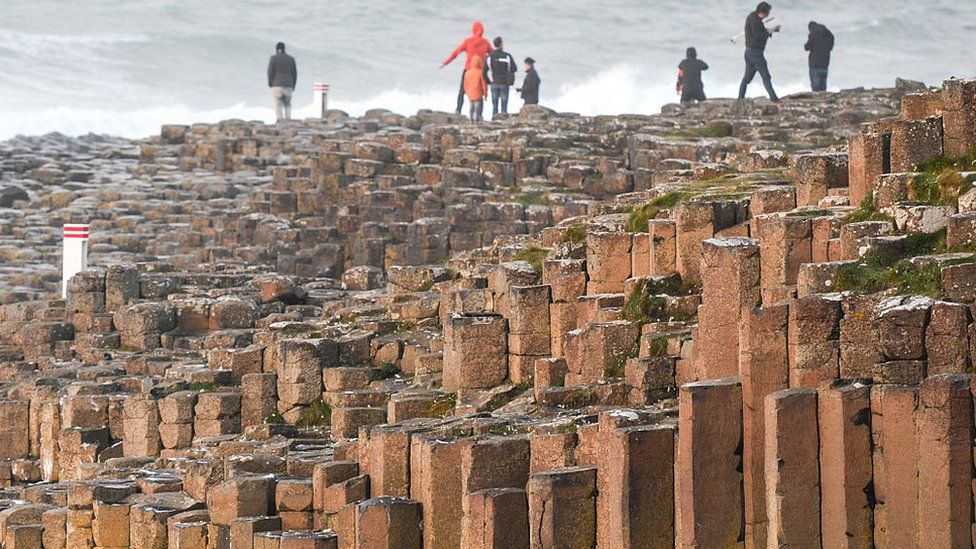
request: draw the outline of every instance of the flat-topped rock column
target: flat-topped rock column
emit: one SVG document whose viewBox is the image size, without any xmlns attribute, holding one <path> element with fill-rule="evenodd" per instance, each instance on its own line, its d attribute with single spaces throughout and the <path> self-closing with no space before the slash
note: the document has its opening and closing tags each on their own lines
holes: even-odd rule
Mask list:
<svg viewBox="0 0 976 549">
<path fill-rule="evenodd" d="M 738 378 L 725 378 L 686 384 L 679 389 L 679 429 L 676 480 L 679 514 L 678 547 L 734 547 L 744 539 L 742 468 L 742 400 L 741 383 Z"/>
<path fill-rule="evenodd" d="M 918 474 L 919 498 L 919 547 L 968 547 L 972 545 L 971 519 L 973 507 L 972 482 L 973 452 L 973 415 L 972 376 L 959 374 L 943 374 L 927 378 L 920 386 Z"/>
<path fill-rule="evenodd" d="M 764 421 L 764 403 L 766 395 L 788 387 L 789 376 L 788 333 L 788 305 L 783 304 L 744 311 L 739 329 L 740 350 L 739 363 L 742 379 L 743 413 L 743 466 L 744 502 L 747 546 L 762 547 L 766 546 L 766 493 L 764 467 L 764 451 L 766 447 Z"/>
<path fill-rule="evenodd" d="M 734 237 L 708 239 L 702 243 L 701 269 L 703 282 L 702 304 L 699 308 L 698 334 L 695 341 L 695 360 L 699 379 L 712 379 L 738 375 L 738 362 L 739 346 L 737 326 L 740 322 L 743 308 L 752 309 L 760 304 L 760 257 L 758 240 Z"/>
<path fill-rule="evenodd" d="M 597 469 L 590 467 L 574 467 L 534 473 L 530 476 L 528 484 L 530 539 L 530 548 L 535 549 L 576 548 L 582 549 L 594 547 L 596 543 L 596 483 Z"/>
<path fill-rule="evenodd" d="M 551 355 L 550 314 L 550 286 L 545 285 L 537 286 L 512 286 L 509 291 L 508 343 L 509 355 L 509 377 L 514 384 L 532 381 L 534 360 Z"/>
<path fill-rule="evenodd" d="M 501 384 L 508 375 L 508 323 L 503 316 L 496 314 L 466 314 L 453 314 L 449 321 L 449 328 L 445 330 L 443 386 L 445 391 L 454 392 L 461 388 L 489 388 Z"/>
<path fill-rule="evenodd" d="M 604 456 L 599 465 L 598 480 L 597 531 L 599 547 L 635 548 L 640 547 L 674 547 L 674 459 L 675 427 L 666 425 L 650 425 L 620 428 L 603 435 Z"/>
<path fill-rule="evenodd" d="M 873 483 L 875 494 L 874 525 L 874 541 L 877 546 L 913 546 L 918 543 L 919 442 L 918 421 L 919 394 L 918 387 L 890 385 L 876 385 L 871 388 L 871 398 L 873 450 Z"/>
<path fill-rule="evenodd" d="M 811 388 L 797 388 L 778 391 L 765 396 L 765 437 L 764 466 L 766 515 L 768 520 L 766 531 L 768 547 L 820 547 L 820 490 L 817 391 Z M 753 546 L 763 547 L 754 541 Z"/>
<path fill-rule="evenodd" d="M 845 385 L 840 382 L 824 383 L 818 390 L 820 446 L 821 490 L 821 533 L 824 547 L 871 547 L 873 542 L 873 503 L 871 437 L 870 387 L 857 383 Z"/>
</svg>

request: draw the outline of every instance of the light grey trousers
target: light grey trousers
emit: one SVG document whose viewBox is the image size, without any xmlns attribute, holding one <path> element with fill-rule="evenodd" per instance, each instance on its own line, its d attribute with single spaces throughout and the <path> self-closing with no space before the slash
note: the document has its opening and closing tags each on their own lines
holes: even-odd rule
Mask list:
<svg viewBox="0 0 976 549">
<path fill-rule="evenodd" d="M 291 101 L 294 89 L 292 88 L 278 86 L 274 86 L 270 88 L 272 96 L 275 101 L 276 120 L 290 119 L 291 115 Z"/>
</svg>

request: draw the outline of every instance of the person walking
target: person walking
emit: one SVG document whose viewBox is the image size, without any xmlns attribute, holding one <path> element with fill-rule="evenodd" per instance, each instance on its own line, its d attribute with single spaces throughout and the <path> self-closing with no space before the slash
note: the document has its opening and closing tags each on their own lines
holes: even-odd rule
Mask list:
<svg viewBox="0 0 976 549">
<path fill-rule="evenodd" d="M 770 99 L 775 102 L 780 101 L 773 87 L 764 52 L 768 39 L 781 28 L 777 25 L 769 30 L 762 21 L 767 18 L 771 10 L 771 5 L 766 2 L 760 2 L 756 10 L 748 15 L 745 25 L 745 34 L 746 48 L 744 57 L 746 66 L 745 73 L 739 89 L 739 100 L 745 97 L 747 88 L 758 71 Z"/>
<path fill-rule="evenodd" d="M 517 89 L 524 101 L 524 105 L 535 105 L 539 103 L 539 90 L 541 83 L 540 78 L 534 67 L 535 61 L 532 57 L 527 57 L 524 61 L 524 66 L 526 73 L 522 87 Z"/>
<path fill-rule="evenodd" d="M 440 68 L 443 68 L 453 61 L 462 51 L 466 54 L 466 59 L 465 66 L 463 71 L 457 99 L 456 113 L 460 114 L 462 110 L 465 94 L 465 79 L 466 71 L 472 67 L 474 57 L 478 57 L 484 62 L 493 49 L 487 40 L 483 38 L 484 30 L 482 23 L 475 21 L 472 26 L 472 35 L 463 41 L 442 64 Z M 487 65 L 483 69 L 486 73 Z M 487 81 L 487 73 L 484 76 Z"/>
<path fill-rule="evenodd" d="M 464 72 L 463 89 L 470 103 L 470 118 L 472 122 L 479 122 L 483 121 L 483 114 L 484 100 L 488 92 L 488 84 L 485 78 L 482 59 L 475 55 L 472 59 L 472 66 Z"/>
<path fill-rule="evenodd" d="M 282 41 L 276 44 L 276 54 L 271 56 L 268 66 L 268 85 L 275 103 L 276 120 L 291 119 L 291 101 L 297 80 L 297 70 L 294 58 L 285 52 L 285 45 Z"/>
<path fill-rule="evenodd" d="M 698 59 L 697 52 L 693 46 L 686 49 L 686 57 L 679 65 L 679 72 L 678 81 L 676 87 L 677 92 L 681 94 L 680 103 L 688 103 L 696 101 L 705 101 L 706 97 L 703 90 L 702 71 L 709 69 L 708 65 L 704 62 Z"/>
<path fill-rule="evenodd" d="M 826 91 L 831 52 L 834 46 L 834 34 L 824 25 L 811 21 L 808 26 L 809 32 L 808 40 L 804 47 L 809 53 L 809 71 L 812 91 L 817 92 Z"/>
<path fill-rule="evenodd" d="M 513 85 L 517 69 L 515 60 L 511 55 L 503 50 L 503 41 L 501 37 L 496 37 L 493 42 L 494 48 L 489 57 L 489 65 L 491 72 L 491 91 L 493 116 L 500 113 L 507 114 L 508 110 L 509 88 Z"/>
</svg>

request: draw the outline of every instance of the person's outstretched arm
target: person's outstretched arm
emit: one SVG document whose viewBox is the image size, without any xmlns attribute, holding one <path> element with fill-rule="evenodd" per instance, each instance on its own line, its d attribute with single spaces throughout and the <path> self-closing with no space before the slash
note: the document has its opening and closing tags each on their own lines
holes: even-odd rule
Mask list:
<svg viewBox="0 0 976 549">
<path fill-rule="evenodd" d="M 467 39 L 459 45 L 441 65 L 442 67 L 447 65 L 453 61 L 464 49 L 467 42 Z"/>
</svg>

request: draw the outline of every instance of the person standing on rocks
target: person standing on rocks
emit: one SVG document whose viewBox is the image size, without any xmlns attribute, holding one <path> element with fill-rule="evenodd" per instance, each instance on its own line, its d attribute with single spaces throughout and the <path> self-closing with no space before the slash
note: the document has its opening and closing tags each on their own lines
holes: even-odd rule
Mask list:
<svg viewBox="0 0 976 549">
<path fill-rule="evenodd" d="M 474 58 L 477 57 L 484 61 L 493 50 L 492 46 L 487 40 L 483 38 L 484 30 L 482 23 L 475 21 L 472 26 L 472 35 L 463 41 L 442 64 L 440 68 L 444 67 L 450 63 L 463 51 L 466 55 L 466 61 L 462 76 L 457 99 L 456 113 L 460 114 L 463 107 L 465 92 L 465 80 L 467 70 L 472 67 Z M 485 64 L 483 71 L 485 80 L 488 81 L 487 72 L 487 65 Z"/>
<path fill-rule="evenodd" d="M 279 42 L 276 46 L 276 54 L 271 56 L 268 67 L 268 84 L 275 102 L 276 120 L 291 119 L 291 101 L 297 80 L 297 70 L 294 58 L 285 52 L 285 43 Z"/>
<path fill-rule="evenodd" d="M 526 73 L 522 87 L 517 89 L 524 101 L 524 105 L 535 105 L 539 103 L 539 90 L 541 81 L 534 67 L 535 61 L 532 57 L 527 57 L 524 62 L 524 66 Z"/>
<path fill-rule="evenodd" d="M 746 69 L 739 91 L 739 100 L 745 97 L 747 88 L 758 71 L 770 99 L 775 102 L 780 101 L 773 87 L 764 52 L 768 39 L 781 29 L 778 25 L 772 28 L 767 28 L 762 21 L 768 17 L 772 6 L 766 2 L 760 2 L 756 10 L 748 15 L 745 25 L 745 40 L 746 44 L 745 59 Z"/>
<path fill-rule="evenodd" d="M 463 89 L 469 100 L 470 104 L 470 118 L 472 122 L 479 122 L 483 121 L 483 114 L 484 100 L 488 92 L 488 84 L 484 74 L 483 63 L 481 57 L 475 56 L 472 59 L 472 66 L 464 72 Z"/>
<path fill-rule="evenodd" d="M 515 59 L 507 52 L 503 51 L 503 39 L 497 36 L 494 40 L 494 50 L 489 57 L 489 64 L 491 72 L 491 88 L 493 115 L 497 115 L 500 111 L 503 115 L 508 113 L 509 88 L 514 84 L 515 74 L 517 70 Z"/>
<path fill-rule="evenodd" d="M 686 58 L 679 65 L 679 74 L 676 89 L 681 94 L 680 103 L 688 103 L 696 101 L 705 101 L 706 99 L 703 89 L 702 72 L 709 68 L 706 63 L 698 59 L 696 50 L 693 46 L 686 49 Z"/>
<path fill-rule="evenodd" d="M 808 40 L 804 47 L 809 53 L 809 69 L 812 92 L 826 91 L 831 52 L 834 46 L 834 34 L 824 25 L 811 21 L 808 26 L 809 30 Z"/>
</svg>

